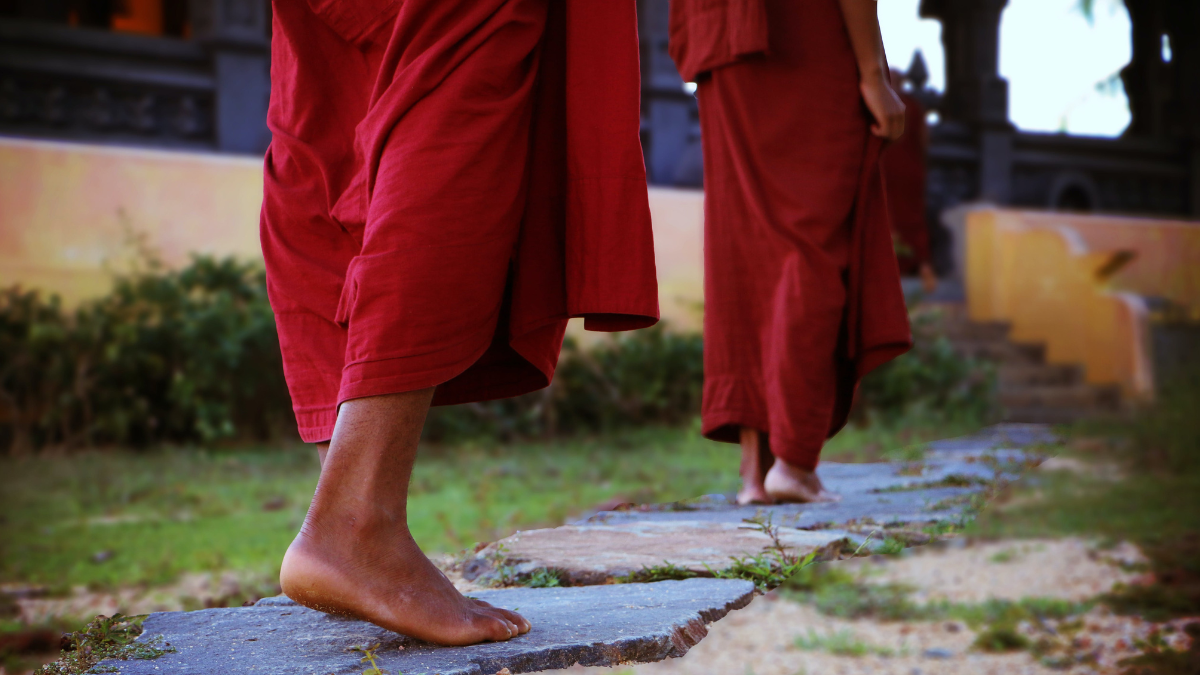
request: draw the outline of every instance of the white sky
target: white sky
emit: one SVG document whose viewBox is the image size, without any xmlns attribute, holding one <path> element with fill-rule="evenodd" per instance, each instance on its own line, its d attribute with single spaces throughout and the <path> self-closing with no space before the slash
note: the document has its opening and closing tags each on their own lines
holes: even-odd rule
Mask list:
<svg viewBox="0 0 1200 675">
<path fill-rule="evenodd" d="M 1093 25 L 1076 8 L 1079 0 L 1010 0 L 1001 24 L 1000 73 L 1009 81 L 1010 119 L 1023 130 L 1107 136 L 1118 136 L 1130 122 L 1127 100 L 1118 80 L 1114 91 L 1099 92 L 1096 85 L 1120 70 L 1131 59 L 1129 16 L 1119 0 L 1097 0 Z M 906 69 L 915 49 L 921 49 L 930 68 L 930 87 L 944 89 L 944 60 L 940 39 L 940 22 L 920 19 L 917 14 L 919 0 L 878 0 L 879 15 L 890 63 Z"/>
</svg>

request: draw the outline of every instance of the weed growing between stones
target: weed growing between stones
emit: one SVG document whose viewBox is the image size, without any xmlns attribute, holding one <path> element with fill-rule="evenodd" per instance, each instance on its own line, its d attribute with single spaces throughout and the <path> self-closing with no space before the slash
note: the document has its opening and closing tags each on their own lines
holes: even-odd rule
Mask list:
<svg viewBox="0 0 1200 675">
<path fill-rule="evenodd" d="M 520 585 L 533 588 L 545 588 L 558 587 L 562 585 L 562 574 L 557 570 L 542 567 L 536 570 L 527 577 L 518 582 Z"/>
<path fill-rule="evenodd" d="M 716 578 L 742 579 L 752 581 L 761 594 L 780 586 L 792 577 L 814 563 L 818 552 L 812 552 L 801 558 L 789 549 L 781 540 L 779 526 L 773 524 L 773 516 L 769 514 L 765 516 L 761 513 L 753 518 L 743 519 L 744 525 L 738 529 L 748 529 L 760 532 L 768 536 L 772 542 L 763 552 L 753 556 L 731 557 L 733 564 L 721 570 L 714 570 L 706 565 L 706 569 Z"/>
<path fill-rule="evenodd" d="M 895 655 L 894 650 L 871 645 L 859 639 L 848 629 L 820 635 L 813 629 L 809 627 L 807 635 L 797 636 L 792 643 L 795 648 L 806 651 L 824 651 L 838 656 L 861 657 L 869 655 L 876 655 L 888 657 Z"/>
<path fill-rule="evenodd" d="M 35 671 L 35 675 L 78 675 L 91 672 L 118 672 L 114 669 L 96 670 L 97 664 L 106 659 L 154 659 L 176 650 L 167 643 L 163 643 L 160 635 L 148 641 L 138 643 L 136 639 L 142 632 L 142 622 L 145 616 L 129 617 L 114 613 L 112 617 L 98 616 L 81 631 L 64 635 L 64 647 L 58 661 L 45 665 Z"/>
<path fill-rule="evenodd" d="M 664 561 L 663 565 L 645 566 L 639 570 L 617 578 L 616 583 L 650 583 L 669 580 L 683 580 L 696 577 L 699 575 L 689 569 Z"/>
<path fill-rule="evenodd" d="M 358 652 L 364 654 L 359 663 L 369 663 L 370 667 L 363 671 L 362 675 L 389 675 L 386 671 L 381 670 L 378 666 L 376 661 L 377 657 L 376 653 L 381 647 L 381 643 L 377 643 L 369 647 L 361 646 L 350 647 L 350 651 Z M 397 675 L 403 675 L 402 671 L 397 671 Z"/>
</svg>

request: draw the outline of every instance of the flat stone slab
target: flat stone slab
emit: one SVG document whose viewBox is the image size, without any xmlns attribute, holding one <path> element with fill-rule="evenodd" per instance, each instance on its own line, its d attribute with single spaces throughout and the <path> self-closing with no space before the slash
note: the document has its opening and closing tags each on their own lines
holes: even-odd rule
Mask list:
<svg viewBox="0 0 1200 675">
<path fill-rule="evenodd" d="M 569 667 L 577 663 L 586 666 L 613 666 L 682 656 L 707 634 L 707 625 L 750 603 L 755 587 L 748 581 L 718 579 L 693 579 L 652 583 L 560 588 L 515 588 L 470 594 L 504 608 L 518 610 L 534 624 L 530 633 L 506 642 L 460 647 L 441 647 L 420 642 L 364 622 L 336 617 L 296 605 L 284 597 L 264 599 L 252 607 L 151 614 L 146 620 L 141 641 L 159 636 L 177 650 L 153 660 L 106 661 L 101 664 L 125 675 L 228 675 L 232 673 L 358 675 L 366 668 L 353 648 L 380 644 L 376 660 L 383 671 L 408 675 L 491 675 L 507 668 L 511 674 Z"/>
<path fill-rule="evenodd" d="M 509 574 L 521 579 L 542 567 L 555 570 L 563 581 L 571 585 L 603 584 L 643 569 L 668 563 L 701 575 L 728 567 L 732 558 L 758 555 L 774 543 L 769 536 L 742 523 L 684 519 L 675 520 L 644 520 L 612 525 L 593 523 L 519 532 L 482 550 L 464 570 L 464 576 L 470 580 L 485 582 L 496 577 L 496 561 L 502 559 Z M 846 533 L 780 528 L 779 537 L 788 552 L 803 557 L 814 551 L 822 560 L 835 556 L 847 539 Z"/>
<path fill-rule="evenodd" d="M 933 524 L 963 521 L 971 507 L 971 498 L 998 480 L 1012 480 L 1038 458 L 1025 449 L 1056 440 L 1045 425 L 1005 424 L 987 428 L 970 436 L 931 443 L 921 462 L 822 463 L 818 471 L 825 485 L 843 498 L 835 503 L 738 506 L 726 495 L 712 495 L 680 503 L 633 506 L 621 510 L 597 512 L 565 527 L 519 532 L 484 548 L 462 566 L 464 577 L 483 585 L 494 583 L 504 573 L 519 579 L 542 567 L 555 570 L 570 584 L 601 584 L 635 571 L 668 563 L 703 575 L 731 567 L 734 559 L 759 555 L 773 543 L 764 533 L 746 529 L 749 520 L 769 521 L 790 551 L 801 556 L 816 551 L 820 559 L 832 558 L 845 545 L 858 545 L 870 537 L 869 549 L 880 546 L 889 538 L 917 546 L 932 539 L 921 530 Z"/>
</svg>

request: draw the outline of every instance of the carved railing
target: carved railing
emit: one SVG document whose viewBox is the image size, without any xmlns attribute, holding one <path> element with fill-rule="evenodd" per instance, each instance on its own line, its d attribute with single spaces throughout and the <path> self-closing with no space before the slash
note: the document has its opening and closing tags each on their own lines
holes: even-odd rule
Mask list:
<svg viewBox="0 0 1200 675">
<path fill-rule="evenodd" d="M 0 132 L 83 140 L 126 141 L 157 145 L 216 148 L 214 105 L 216 87 L 208 53 L 198 44 L 176 39 L 147 37 L 21 21 L 0 20 Z"/>
<path fill-rule="evenodd" d="M 194 0 L 190 4 L 191 39 L 139 35 L 16 19 L 0 19 L 0 134 L 236 152 L 262 152 L 270 141 L 265 122 L 269 90 L 268 4 L 259 0 Z"/>
</svg>

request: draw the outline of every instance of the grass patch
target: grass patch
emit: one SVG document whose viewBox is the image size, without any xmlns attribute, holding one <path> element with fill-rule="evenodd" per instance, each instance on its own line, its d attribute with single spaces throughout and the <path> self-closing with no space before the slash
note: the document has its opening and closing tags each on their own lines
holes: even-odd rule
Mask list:
<svg viewBox="0 0 1200 675">
<path fill-rule="evenodd" d="M 276 573 L 281 556 L 302 522 L 320 469 L 311 447 L 297 446 L 229 449 L 171 448 L 151 452 L 95 451 L 60 457 L 0 458 L 0 582 L 33 583 L 63 593 L 76 586 L 103 588 L 132 585 L 162 586 L 187 572 L 238 570 L 269 576 Z M 640 503 L 680 501 L 711 493 L 732 493 L 737 487 L 738 448 L 701 439 L 695 423 L 687 428 L 651 427 L 580 438 L 498 444 L 467 442 L 455 445 L 424 445 L 413 476 L 409 514 L 414 537 L 427 552 L 450 552 L 507 535 L 519 528 L 551 526 L 615 498 Z M 867 429 L 849 427 L 831 441 L 825 457 L 838 462 L 857 459 L 867 438 L 871 459 L 913 452 L 923 440 L 969 432 L 967 425 L 944 427 L 939 422 L 911 416 L 892 425 L 876 424 Z"/>
<path fill-rule="evenodd" d="M 689 569 L 664 561 L 663 565 L 645 566 L 640 570 L 632 572 L 616 579 L 616 583 L 649 583 L 670 580 L 683 580 L 698 577 L 696 573 Z"/>
<path fill-rule="evenodd" d="M 1157 621 L 1200 614 L 1200 414 L 1200 376 L 1180 377 L 1172 388 L 1162 393 L 1157 404 L 1130 421 L 1079 424 L 1062 430 L 1068 441 L 1058 450 L 1078 459 L 1120 466 L 1126 477 L 1116 481 L 1100 476 L 1064 472 L 1042 473 L 1009 487 L 963 531 L 969 536 L 990 539 L 1083 536 L 1111 542 L 1132 541 L 1147 554 L 1156 584 L 1119 588 L 1103 599 L 1116 610 Z"/>
<path fill-rule="evenodd" d="M 823 614 L 844 619 L 871 618 L 886 621 L 936 621 L 959 620 L 974 628 L 995 624 L 1014 625 L 1022 621 L 1059 620 L 1085 613 L 1095 603 L 1082 603 L 1046 598 L 1026 598 L 1015 601 L 1003 600 L 990 600 L 980 603 L 937 602 L 920 604 L 910 598 L 913 589 L 902 584 L 868 584 L 834 563 L 822 563 L 808 567 L 789 579 L 782 587 L 783 594 L 790 599 L 812 605 Z"/>
<path fill-rule="evenodd" d="M 797 636 L 792 643 L 795 648 L 806 651 L 824 651 L 838 656 L 859 657 L 874 655 L 889 657 L 894 655 L 895 651 L 890 649 L 871 645 L 859 639 L 848 629 L 828 633 L 824 635 L 820 635 L 813 629 L 809 627 L 807 635 Z"/>
<path fill-rule="evenodd" d="M 62 651 L 59 659 L 36 670 L 34 675 L 80 675 L 84 673 L 107 672 L 118 672 L 114 669 L 95 670 L 98 663 L 107 659 L 154 659 L 175 649 L 163 643 L 160 635 L 146 642 L 137 642 L 136 638 L 142 633 L 142 617 L 126 617 L 116 613 L 113 617 L 98 616 L 81 631 L 65 635 L 66 646 Z"/>
<path fill-rule="evenodd" d="M 40 584 L 64 591 L 79 585 L 102 588 L 133 584 L 160 585 L 185 572 L 236 569 L 274 574 L 285 549 L 303 521 L 320 469 L 312 448 L 299 447 L 218 451 L 179 449 L 154 453 L 96 452 L 61 458 L 0 459 L 0 581 Z M 469 444 L 443 447 L 425 446 L 414 473 L 409 511 L 413 535 L 427 552 L 449 552 L 506 535 L 518 528 L 560 524 L 565 519 L 618 496 L 632 501 L 663 502 L 736 489 L 738 456 L 736 448 L 703 440 L 693 429 L 652 428 L 593 438 L 496 446 Z"/>
</svg>

